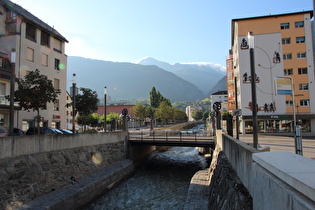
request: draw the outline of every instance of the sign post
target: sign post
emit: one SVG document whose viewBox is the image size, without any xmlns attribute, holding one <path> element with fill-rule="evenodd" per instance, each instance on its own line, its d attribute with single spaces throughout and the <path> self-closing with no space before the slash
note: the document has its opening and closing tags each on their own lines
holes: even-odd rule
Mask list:
<svg viewBox="0 0 315 210">
<path fill-rule="evenodd" d="M 277 76 L 275 77 L 276 89 L 276 95 L 291 95 L 292 97 L 293 113 L 293 117 L 294 121 L 293 124 L 295 144 L 295 153 L 299 155 L 303 155 L 302 146 L 302 139 L 300 133 L 300 126 L 297 127 L 296 122 L 296 111 L 294 93 L 294 89 L 293 80 L 291 77 L 281 76 Z"/>
</svg>

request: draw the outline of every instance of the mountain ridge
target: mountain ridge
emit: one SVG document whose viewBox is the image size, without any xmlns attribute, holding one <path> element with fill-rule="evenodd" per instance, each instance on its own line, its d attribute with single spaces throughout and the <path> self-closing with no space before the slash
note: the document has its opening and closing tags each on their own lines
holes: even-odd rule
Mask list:
<svg viewBox="0 0 315 210">
<path fill-rule="evenodd" d="M 108 94 L 113 100 L 118 100 L 141 99 L 149 98 L 149 93 L 154 85 L 161 93 L 161 94 L 172 101 L 193 101 L 201 99 L 205 97 L 204 93 L 199 90 L 195 85 L 179 77 L 173 73 L 160 68 L 156 66 L 148 66 L 124 62 L 115 62 L 91 59 L 75 56 L 68 56 L 68 76 L 67 80 L 71 81 L 72 74 L 76 72 L 76 82 L 78 87 L 85 87 L 94 90 L 98 93 L 100 99 L 103 95 L 104 86 L 106 86 Z"/>
</svg>

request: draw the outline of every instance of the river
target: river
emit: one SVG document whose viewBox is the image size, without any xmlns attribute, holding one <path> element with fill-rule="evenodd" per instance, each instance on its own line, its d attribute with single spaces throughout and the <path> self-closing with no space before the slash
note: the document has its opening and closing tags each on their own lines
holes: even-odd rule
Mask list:
<svg viewBox="0 0 315 210">
<path fill-rule="evenodd" d="M 148 162 L 143 168 L 137 170 L 134 176 L 133 176 L 118 186 L 95 201 L 89 206 L 84 209 L 88 210 L 97 210 L 128 209 L 132 210 L 137 209 L 183 209 L 191 179 L 195 172 L 204 168 L 208 165 L 203 157 L 198 155 L 198 150 L 194 148 L 184 147 L 174 147 L 165 152 L 154 153 L 150 155 Z"/>
</svg>

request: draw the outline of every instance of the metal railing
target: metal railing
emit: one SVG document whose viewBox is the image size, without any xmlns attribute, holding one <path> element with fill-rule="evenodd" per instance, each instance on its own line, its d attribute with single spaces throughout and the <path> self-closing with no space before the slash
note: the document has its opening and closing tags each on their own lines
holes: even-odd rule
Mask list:
<svg viewBox="0 0 315 210">
<path fill-rule="evenodd" d="M 158 131 L 154 130 L 156 131 L 130 131 L 129 134 L 129 140 L 131 141 L 135 140 L 142 141 L 206 141 L 213 140 L 213 133 L 209 131 L 169 131 L 171 130 L 165 131 Z"/>
</svg>

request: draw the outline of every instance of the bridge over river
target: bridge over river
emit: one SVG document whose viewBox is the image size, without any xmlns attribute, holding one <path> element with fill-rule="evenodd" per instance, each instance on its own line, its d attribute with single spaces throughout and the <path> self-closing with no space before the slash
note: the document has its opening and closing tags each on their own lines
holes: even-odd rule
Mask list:
<svg viewBox="0 0 315 210">
<path fill-rule="evenodd" d="M 214 148 L 214 143 L 215 145 L 214 138 L 211 132 L 203 131 L 180 131 L 168 130 L 158 131 L 155 130 L 151 131 L 133 131 L 129 132 L 129 143 L 132 145 L 140 144 L 143 145 L 168 146 L 174 146 L 195 147 L 209 147 Z"/>
</svg>

